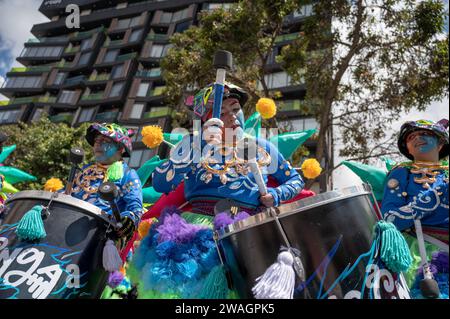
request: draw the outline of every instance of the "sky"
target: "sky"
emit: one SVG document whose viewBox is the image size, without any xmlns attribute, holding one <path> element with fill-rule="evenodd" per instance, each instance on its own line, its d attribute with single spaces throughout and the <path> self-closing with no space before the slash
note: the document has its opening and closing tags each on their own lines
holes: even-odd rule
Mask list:
<svg viewBox="0 0 450 319">
<path fill-rule="evenodd" d="M 15 59 L 22 51 L 24 42 L 33 37 L 30 31 L 34 24 L 45 22 L 49 20 L 37 10 L 43 0 L 0 0 L 0 86 L 3 84 L 6 72 L 16 66 L 22 66 Z M 446 100 L 433 102 L 425 112 L 414 111 L 407 114 L 402 115 L 401 120 L 392 125 L 393 132 L 397 132 L 404 121 L 422 118 L 434 120 L 438 120 L 442 118 L 449 118 L 449 112 L 448 108 L 449 102 L 447 98 Z M 335 170 L 334 177 L 334 188 L 341 188 L 361 183 L 360 179 L 345 167 L 341 167 Z M 344 159 L 336 157 L 334 163 L 338 163 Z M 449 0 L 444 0 L 448 13 Z M 447 15 L 446 26 L 446 32 L 448 32 L 448 17 Z M 0 94 L 0 101 L 7 99 Z M 337 150 L 340 145 L 336 145 Z"/>
</svg>

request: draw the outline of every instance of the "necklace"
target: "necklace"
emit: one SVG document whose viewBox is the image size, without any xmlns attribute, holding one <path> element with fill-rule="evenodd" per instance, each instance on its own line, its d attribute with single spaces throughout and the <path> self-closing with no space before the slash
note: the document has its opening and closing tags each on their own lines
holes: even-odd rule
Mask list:
<svg viewBox="0 0 450 319">
<path fill-rule="evenodd" d="M 105 181 L 106 177 L 106 173 L 108 166 L 96 163 L 85 169 L 82 173 L 77 175 L 74 183 L 75 187 L 73 188 L 72 192 L 76 193 L 82 190 L 85 191 L 81 199 L 85 200 L 92 194 L 98 192 L 98 187 L 92 186 L 91 183 L 99 179 Z"/>
</svg>

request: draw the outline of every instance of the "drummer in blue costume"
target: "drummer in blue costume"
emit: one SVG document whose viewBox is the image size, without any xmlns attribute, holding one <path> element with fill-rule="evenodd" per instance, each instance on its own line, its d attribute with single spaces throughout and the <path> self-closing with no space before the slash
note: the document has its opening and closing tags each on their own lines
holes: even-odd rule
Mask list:
<svg viewBox="0 0 450 319">
<path fill-rule="evenodd" d="M 109 214 L 112 214 L 110 204 L 99 197 L 98 188 L 103 182 L 114 182 L 119 191 L 119 197 L 116 201 L 120 212 L 122 227 L 117 233 L 121 240 L 122 248 L 130 238 L 138 226 L 143 210 L 142 190 L 140 181 L 136 171 L 132 169 L 123 161 L 123 157 L 130 156 L 132 149 L 132 144 L 131 137 L 133 132 L 116 124 L 98 123 L 90 125 L 87 130 L 86 139 L 93 149 L 96 161 L 83 167 L 81 172 L 76 175 L 72 189 L 71 195 L 77 198 L 88 202 L 100 208 Z"/>
<path fill-rule="evenodd" d="M 399 230 L 403 232 L 409 246 L 414 259 L 413 264 L 405 275 L 413 297 L 418 298 L 424 298 L 418 286 L 423 277 L 422 268 L 424 261 L 428 264 L 433 275 L 439 286 L 441 298 L 448 298 L 448 230 L 449 224 L 448 161 L 443 161 L 449 154 L 448 120 L 442 120 L 438 122 L 421 120 L 407 122 L 402 125 L 399 136 L 398 145 L 400 152 L 412 161 L 400 164 L 393 168 L 388 176 L 381 210 L 385 219 L 395 224 Z M 422 260 L 419 249 L 422 241 L 422 237 L 425 237 L 427 260 Z"/>
<path fill-rule="evenodd" d="M 266 183 L 269 174 L 279 182 L 279 187 L 268 188 L 268 194 L 261 196 L 256 182 L 251 172 L 242 165 L 236 150 L 236 144 L 244 135 L 244 119 L 242 107 L 248 100 L 248 94 L 242 89 L 226 82 L 220 119 L 212 118 L 212 110 L 209 103 L 204 103 L 205 109 L 200 112 L 194 112 L 203 125 L 203 134 L 186 135 L 183 139 L 171 152 L 169 160 L 156 169 L 153 175 L 153 186 L 156 191 L 167 193 L 176 188 L 182 180 L 185 184 L 185 197 L 192 206 L 192 212 L 181 213 L 176 207 L 167 208 L 142 242 L 136 253 L 132 266 L 129 272 L 132 280 L 139 282 L 139 294 L 141 298 L 225 298 L 233 295 L 227 289 L 216 248 L 213 239 L 212 228 L 219 228 L 230 223 L 258 213 L 262 207 L 273 207 L 296 196 L 305 187 L 301 176 L 269 141 L 257 137 L 257 161 Z M 231 211 L 221 212 L 219 203 L 222 199 L 231 199 L 234 203 Z M 211 86 L 207 86 L 196 95 L 196 100 L 203 99 L 207 102 Z M 218 278 L 222 278 L 222 286 L 218 285 Z"/>
</svg>

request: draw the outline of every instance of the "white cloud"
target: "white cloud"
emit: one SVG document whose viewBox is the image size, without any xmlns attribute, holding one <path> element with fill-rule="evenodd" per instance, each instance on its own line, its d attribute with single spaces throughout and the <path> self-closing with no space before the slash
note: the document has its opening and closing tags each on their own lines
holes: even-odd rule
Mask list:
<svg viewBox="0 0 450 319">
<path fill-rule="evenodd" d="M 42 23 L 48 21 L 48 18 L 38 11 L 38 9 L 42 2 L 42 0 L 0 0 L 0 36 L 2 40 L 0 44 L 0 51 L 7 50 L 14 59 L 14 61 L 5 61 L 8 63 L 14 62 L 11 66 L 21 65 L 15 62 L 15 58 L 19 56 L 27 39 L 31 38 L 34 36 L 29 32 L 34 24 Z"/>
</svg>

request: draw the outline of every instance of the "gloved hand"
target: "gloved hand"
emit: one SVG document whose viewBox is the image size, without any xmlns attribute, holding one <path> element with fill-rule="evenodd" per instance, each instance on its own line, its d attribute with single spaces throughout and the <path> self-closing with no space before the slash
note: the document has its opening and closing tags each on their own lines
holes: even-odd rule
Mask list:
<svg viewBox="0 0 450 319">
<path fill-rule="evenodd" d="M 136 229 L 135 223 L 131 216 L 127 215 L 122 215 L 120 221 L 122 225 L 117 231 L 116 229 L 116 235 L 120 238 L 124 238 L 126 242 L 127 241 L 131 238 L 133 234 Z"/>
</svg>

